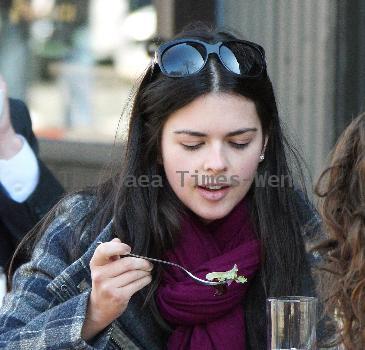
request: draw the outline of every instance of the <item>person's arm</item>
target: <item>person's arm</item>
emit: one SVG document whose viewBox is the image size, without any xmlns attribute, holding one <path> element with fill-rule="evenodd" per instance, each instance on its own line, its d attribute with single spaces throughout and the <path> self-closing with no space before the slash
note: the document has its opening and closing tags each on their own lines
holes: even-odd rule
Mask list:
<svg viewBox="0 0 365 350">
<path fill-rule="evenodd" d="M 47 230 L 33 252 L 31 260 L 22 266 L 15 272 L 12 289 L 5 297 L 3 306 L 0 310 L 0 349 L 15 350 L 29 348 L 40 350 L 83 349 L 89 350 L 94 349 L 105 349 L 110 337 L 110 329 L 103 330 L 93 339 L 87 343 L 81 336 L 82 328 L 85 321 L 87 307 L 90 293 L 90 288 L 60 301 L 49 287 L 56 278 L 73 262 L 69 260 L 69 243 L 77 217 L 86 209 L 82 201 L 75 201 L 72 207 L 68 206 L 66 212 L 58 214 Z"/>
<path fill-rule="evenodd" d="M 62 196 L 64 194 L 64 190 L 60 183 L 45 165 L 42 160 L 38 158 L 39 150 L 38 142 L 33 132 L 31 120 L 28 109 L 22 101 L 18 100 L 12 100 L 10 104 L 10 112 L 13 124 L 16 131 L 25 137 L 37 158 L 37 160 L 39 171 L 38 183 L 34 190 L 23 203 L 23 204 L 29 211 L 35 221 L 36 222 L 44 216 Z"/>
<path fill-rule="evenodd" d="M 0 189 L 0 214 L 1 222 L 15 241 L 19 241 L 44 215 L 59 199 L 64 191 L 61 185 L 40 160 L 35 158 L 38 154 L 38 144 L 33 132 L 29 112 L 25 104 L 19 100 L 7 99 L 6 84 L 0 77 L 0 155 Z M 25 157 L 30 161 L 30 165 L 23 161 Z M 24 138 L 28 143 L 30 147 L 25 143 Z M 22 134 L 23 140 L 18 136 Z"/>
</svg>

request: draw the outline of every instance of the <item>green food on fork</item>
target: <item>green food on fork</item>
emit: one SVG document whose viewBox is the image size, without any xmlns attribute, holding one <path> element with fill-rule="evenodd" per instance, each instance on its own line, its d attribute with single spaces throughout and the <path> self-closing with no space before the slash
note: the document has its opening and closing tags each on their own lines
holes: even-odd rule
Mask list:
<svg viewBox="0 0 365 350">
<path fill-rule="evenodd" d="M 227 281 L 228 286 L 229 285 L 234 281 L 237 283 L 246 283 L 247 279 L 243 276 L 241 276 L 237 275 L 238 269 L 237 265 L 235 264 L 233 268 L 231 270 L 224 272 L 213 272 L 209 273 L 206 275 L 206 279 L 211 281 L 213 280 L 217 280 L 220 282 Z"/>
</svg>

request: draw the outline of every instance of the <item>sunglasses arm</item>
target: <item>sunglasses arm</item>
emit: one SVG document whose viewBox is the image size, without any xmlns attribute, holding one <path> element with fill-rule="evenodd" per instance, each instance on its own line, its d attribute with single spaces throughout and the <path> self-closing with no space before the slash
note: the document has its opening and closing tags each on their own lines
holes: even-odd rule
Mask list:
<svg viewBox="0 0 365 350">
<path fill-rule="evenodd" d="M 150 68 L 151 66 L 150 73 L 150 77 L 152 78 L 153 75 L 156 62 L 156 56 L 151 59 Z"/>
<path fill-rule="evenodd" d="M 152 59 L 152 64 L 157 64 L 158 62 L 158 55 L 156 50 Z"/>
</svg>

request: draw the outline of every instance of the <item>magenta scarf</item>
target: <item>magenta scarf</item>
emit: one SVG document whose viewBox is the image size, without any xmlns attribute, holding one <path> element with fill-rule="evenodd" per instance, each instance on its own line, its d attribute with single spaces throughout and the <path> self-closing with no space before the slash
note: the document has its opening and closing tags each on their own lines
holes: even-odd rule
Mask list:
<svg viewBox="0 0 365 350">
<path fill-rule="evenodd" d="M 250 281 L 260 266 L 260 244 L 257 239 L 249 217 L 249 212 L 247 202 L 243 199 L 226 217 L 216 220 L 205 226 L 194 213 L 182 220 L 182 226 L 181 239 L 176 246 L 163 257 L 168 260 L 180 264 L 201 278 L 205 278 L 206 273 L 217 271 L 227 271 L 233 268 L 234 264 L 238 265 L 239 275 L 243 274 L 248 280 L 246 284 L 231 283 L 224 295 L 215 295 L 215 288 L 198 284 L 188 277 L 178 269 L 171 267 L 163 271 L 161 283 L 156 295 L 156 301 L 162 316 L 174 329 L 169 339 L 167 349 L 172 350 L 199 350 L 222 349 L 226 350 L 245 349 L 246 347 L 243 301 Z"/>
</svg>

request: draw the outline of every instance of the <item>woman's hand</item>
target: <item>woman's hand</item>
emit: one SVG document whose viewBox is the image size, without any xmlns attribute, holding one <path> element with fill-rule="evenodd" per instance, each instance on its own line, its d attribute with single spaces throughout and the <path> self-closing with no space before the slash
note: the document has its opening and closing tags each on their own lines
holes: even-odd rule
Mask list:
<svg viewBox="0 0 365 350">
<path fill-rule="evenodd" d="M 124 312 L 132 295 L 150 283 L 152 279 L 151 274 L 153 266 L 151 263 L 143 259 L 131 257 L 119 257 L 130 253 L 131 249 L 128 245 L 124 244 L 116 237 L 112 241 L 100 244 L 96 249 L 90 263 L 92 283 L 92 290 L 90 295 L 86 318 L 82 331 L 82 335 L 83 339 L 88 340 L 96 335 Z"/>
</svg>

